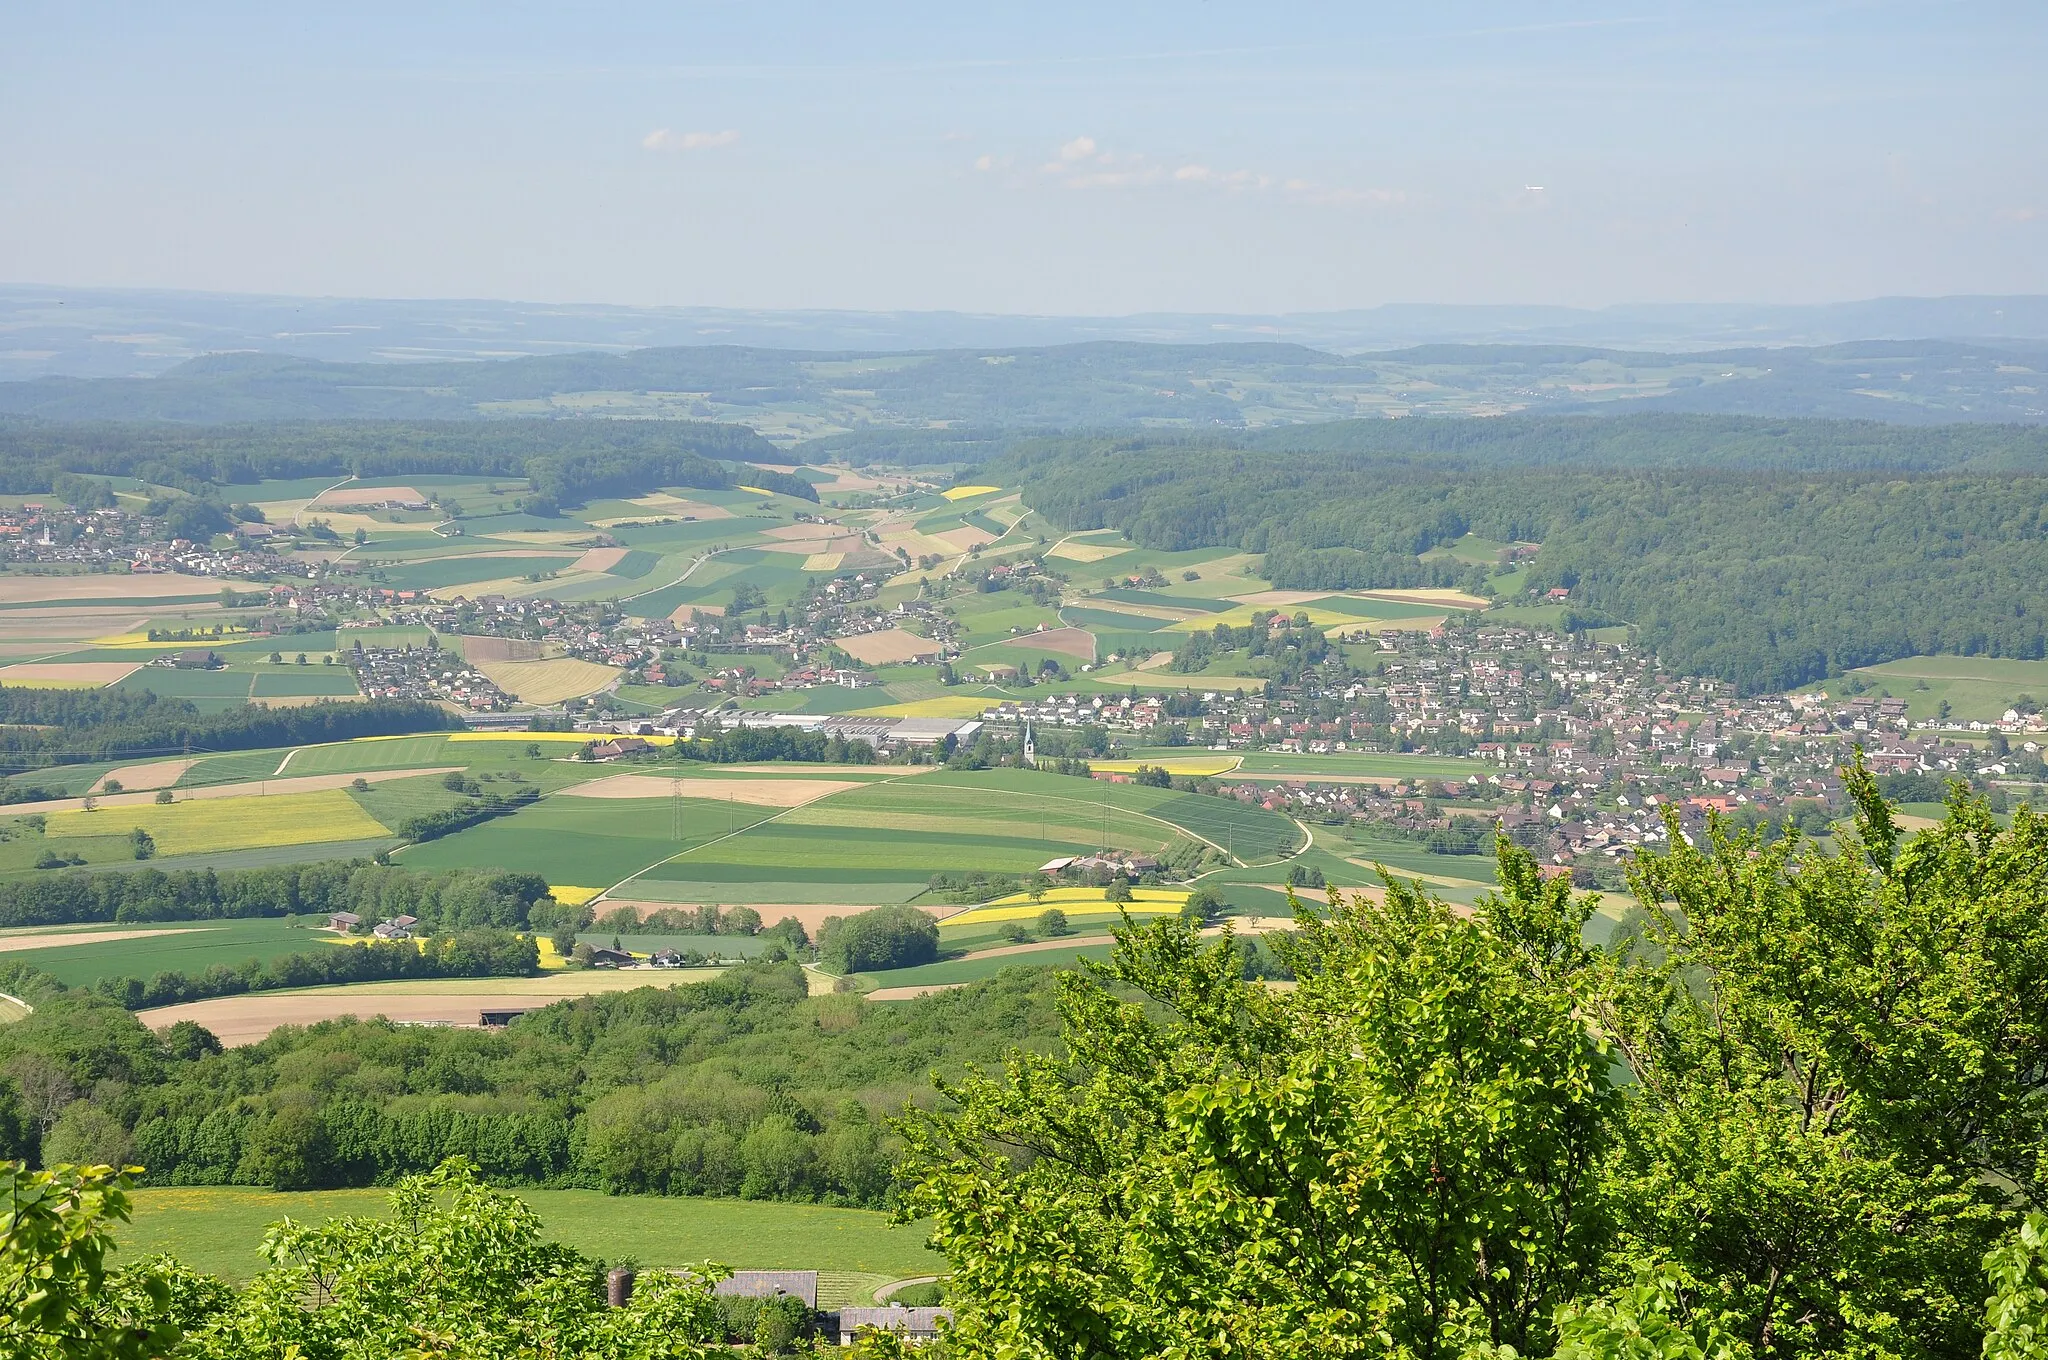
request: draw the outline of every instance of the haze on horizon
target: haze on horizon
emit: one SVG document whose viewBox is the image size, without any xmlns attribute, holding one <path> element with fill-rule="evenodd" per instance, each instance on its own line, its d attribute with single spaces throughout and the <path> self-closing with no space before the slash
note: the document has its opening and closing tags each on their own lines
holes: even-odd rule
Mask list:
<svg viewBox="0 0 2048 1360">
<path fill-rule="evenodd" d="M 2030 3 L 1621 3 L 1388 5 L 1025 7 L 620 4 L 595 17 L 536 5 L 356 5 L 334 10 L 219 3 L 149 8 L 34 2 L 0 19 L 0 281 L 332 296 L 481 298 L 763 308 L 929 309 L 1036 314 L 1325 311 L 1390 303 L 1820 302 L 1876 296 L 2048 293 L 2047 10 Z"/>
</svg>

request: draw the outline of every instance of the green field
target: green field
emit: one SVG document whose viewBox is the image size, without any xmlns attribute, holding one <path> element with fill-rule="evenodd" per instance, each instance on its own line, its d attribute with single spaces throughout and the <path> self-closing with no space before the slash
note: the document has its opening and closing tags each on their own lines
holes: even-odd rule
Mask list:
<svg viewBox="0 0 2048 1360">
<path fill-rule="evenodd" d="M 1108 961 L 1114 945 L 1100 943 L 1034 951 L 1022 954 L 972 957 L 889 971 L 854 975 L 866 987 L 912 987 L 960 984 L 982 980 L 1012 967 L 1071 967 L 1077 960 Z"/>
<path fill-rule="evenodd" d="M 1251 860 L 1267 859 L 1300 843 L 1300 834 L 1286 818 L 1256 807 L 1220 798 L 1011 769 L 944 773 L 867 784 L 794 809 L 743 832 L 687 851 L 650 869 L 629 891 L 672 900 L 778 900 L 757 894 L 769 886 L 800 893 L 780 900 L 829 902 L 903 899 L 934 874 L 949 871 L 1031 872 L 1050 858 L 1108 848 L 1157 853 L 1190 832 Z"/>
<path fill-rule="evenodd" d="M 460 758 L 449 759 L 446 735 L 432 734 L 388 739 L 342 742 L 299 749 L 285 770 L 287 774 L 349 773 L 374 770 L 468 763 Z"/>
<path fill-rule="evenodd" d="M 767 809 L 694 798 L 681 800 L 683 835 L 676 837 L 671 799 L 599 799 L 550 797 L 520 811 L 403 851 L 397 859 L 408 868 L 451 868 L 481 865 L 544 875 L 551 883 L 604 888 L 685 848 L 727 835 L 730 826 L 745 827 L 769 814 Z"/>
<path fill-rule="evenodd" d="M 1397 779 L 1463 780 L 1475 774 L 1483 779 L 1498 768 L 1484 761 L 1456 757 L 1394 754 L 1338 753 L 1316 755 L 1263 752 L 1246 752 L 1237 770 L 1224 778 L 1244 776 L 1314 780 L 1318 775 Z"/>
<path fill-rule="evenodd" d="M 566 550 L 559 555 L 507 557 L 468 555 L 390 565 L 381 569 L 384 582 L 395 589 L 428 590 L 471 584 L 476 582 L 562 571 L 575 561 L 578 553 Z"/>
<path fill-rule="evenodd" d="M 101 977 L 150 977 L 167 970 L 198 974 L 216 963 L 236 965 L 251 959 L 269 959 L 322 948 L 327 936 L 312 929 L 324 923 L 325 917 L 302 917 L 196 921 L 149 926 L 128 925 L 0 930 L 0 959 L 29 963 L 69 986 L 89 985 Z M 6 950 L 7 940 L 28 935 L 62 934 L 81 938 L 140 929 L 148 933 L 130 938 L 18 951 Z"/>
<path fill-rule="evenodd" d="M 2028 661 L 1981 657 L 1920 656 L 1858 669 L 1853 673 L 1862 683 L 1865 698 L 1885 695 L 1906 700 L 1908 716 L 1916 722 L 1938 718 L 1943 701 L 1949 704 L 1949 719 L 1996 721 L 2021 695 L 2029 695 L 2038 702 L 2048 702 L 2048 661 Z M 1819 688 L 1838 700 L 1850 697 L 1846 682 L 1836 679 Z"/>
<path fill-rule="evenodd" d="M 587 1254 L 611 1261 L 632 1258 L 649 1267 L 681 1266 L 712 1259 L 737 1269 L 809 1269 L 876 1274 L 892 1279 L 944 1272 L 945 1259 L 927 1249 L 917 1226 L 892 1226 L 886 1213 L 767 1201 L 608 1196 L 589 1190 L 522 1190 L 518 1194 L 537 1211 L 551 1237 Z M 257 1250 L 267 1227 L 285 1216 L 316 1223 L 332 1216 L 382 1215 L 388 1205 L 388 1191 L 373 1189 L 280 1193 L 236 1187 L 146 1189 L 136 1192 L 133 1223 L 116 1234 L 126 1259 L 166 1250 L 193 1268 L 243 1281 L 265 1266 Z"/>
</svg>

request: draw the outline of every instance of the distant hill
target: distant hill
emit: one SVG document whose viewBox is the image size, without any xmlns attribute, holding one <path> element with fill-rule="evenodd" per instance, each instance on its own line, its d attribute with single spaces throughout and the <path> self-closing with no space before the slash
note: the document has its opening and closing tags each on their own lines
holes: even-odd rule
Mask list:
<svg viewBox="0 0 2048 1360">
<path fill-rule="evenodd" d="M 1437 343 L 1509 343 L 1676 352 L 1925 337 L 2048 341 L 2048 296 L 1973 296 L 1877 299 L 1821 305 L 1659 304 L 1608 307 L 1395 305 L 1327 312 L 1262 315 L 1210 313 L 1072 317 L 935 312 L 875 312 L 636 307 L 465 299 L 348 299 L 0 284 L 0 377 L 153 377 L 188 359 L 223 350 L 286 353 L 336 362 L 416 363 L 708 345 L 864 353 L 1051 346 L 1098 341 L 1174 344 L 1274 340 L 1344 355 Z"/>
<path fill-rule="evenodd" d="M 588 351 L 480 362 L 348 363 L 273 353 L 219 353 L 191 359 L 155 377 L 87 378 L 52 376 L 0 384 L 0 413 L 54 420 L 162 420 L 205 423 L 295 420 L 468 420 L 509 417 L 683 419 L 743 424 L 782 444 L 867 430 L 971 427 L 996 430 L 1146 428 L 1245 430 L 1363 418 L 1648 410 L 1775 417 L 1816 416 L 1904 423 L 2048 421 L 2048 341 L 1885 340 L 1816 347 L 1663 352 L 1574 345 L 1435 344 L 1347 356 L 1288 342 L 1173 344 L 1107 341 L 1041 347 L 940 349 L 891 353 L 708 345 L 643 348 L 616 354 Z"/>
</svg>

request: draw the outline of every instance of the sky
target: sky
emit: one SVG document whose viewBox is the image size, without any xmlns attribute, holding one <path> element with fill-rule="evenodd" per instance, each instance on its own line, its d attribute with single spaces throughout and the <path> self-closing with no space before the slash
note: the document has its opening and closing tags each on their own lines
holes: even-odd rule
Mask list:
<svg viewBox="0 0 2048 1360">
<path fill-rule="evenodd" d="M 12 0 L 0 9 L 0 281 L 306 295 L 1101 315 L 1151 311 L 1269 313 L 1428 303 L 1820 302 L 1893 295 L 2048 293 L 2048 11 L 2039 0 L 1410 3 L 828 3 L 384 4 L 103 4 L 88 0 Z"/>
</svg>

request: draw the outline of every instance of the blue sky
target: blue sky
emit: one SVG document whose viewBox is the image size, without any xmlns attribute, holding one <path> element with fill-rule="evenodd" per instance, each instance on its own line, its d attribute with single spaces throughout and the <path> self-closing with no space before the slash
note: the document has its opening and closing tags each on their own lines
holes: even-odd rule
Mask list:
<svg viewBox="0 0 2048 1360">
<path fill-rule="evenodd" d="M 1085 313 L 1324 310 L 1399 302 L 1603 304 L 1658 301 L 1815 302 L 1891 294 L 2048 292 L 2048 12 L 2040 0 L 1800 3 L 1070 4 L 231 4 L 125 5 L 11 0 L 0 17 L 0 280 L 387 297 L 483 297 L 648 304 Z"/>
</svg>

